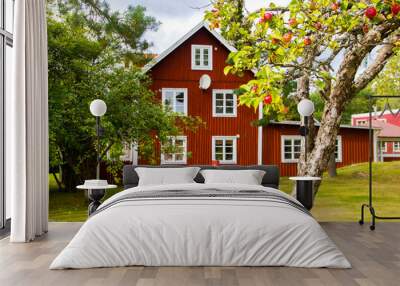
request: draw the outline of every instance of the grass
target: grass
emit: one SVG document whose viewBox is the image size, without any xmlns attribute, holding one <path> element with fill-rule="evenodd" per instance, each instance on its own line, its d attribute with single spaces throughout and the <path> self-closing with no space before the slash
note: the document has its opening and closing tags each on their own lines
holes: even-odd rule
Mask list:
<svg viewBox="0 0 400 286">
<path fill-rule="evenodd" d="M 338 176 L 334 178 L 325 177 L 322 183 L 318 194 L 316 198 L 312 212 L 315 218 L 320 221 L 358 221 L 360 214 L 360 207 L 362 203 L 366 203 L 368 199 L 368 164 L 358 164 L 338 169 Z M 373 166 L 374 174 L 374 205 L 379 216 L 387 216 L 400 215 L 400 162 L 375 163 Z M 52 221 L 84 221 L 87 217 L 87 208 L 88 202 L 85 198 L 84 191 L 64 192 L 58 192 L 54 179 L 50 176 L 50 202 L 49 219 Z M 281 178 L 280 189 L 285 192 L 290 193 L 292 189 L 293 183 L 287 177 Z M 121 188 L 106 192 L 108 197 L 122 190 Z"/>
</svg>

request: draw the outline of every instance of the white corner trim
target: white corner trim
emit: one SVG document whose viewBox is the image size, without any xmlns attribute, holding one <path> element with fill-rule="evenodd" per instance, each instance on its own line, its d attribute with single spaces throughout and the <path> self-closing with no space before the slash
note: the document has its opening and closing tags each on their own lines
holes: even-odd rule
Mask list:
<svg viewBox="0 0 400 286">
<path fill-rule="evenodd" d="M 338 144 L 338 158 L 337 158 L 334 160 L 338 163 L 341 163 L 343 159 L 343 149 L 342 144 L 343 146 L 342 140 L 342 136 L 340 135 L 337 136 Z"/>
<path fill-rule="evenodd" d="M 262 165 L 263 161 L 263 126 L 258 126 L 258 142 L 257 159 L 257 163 L 258 165 Z M 259 120 L 262 120 L 263 118 L 263 104 L 261 103 L 260 102 L 258 110 L 259 116 L 258 115 Z"/>
</svg>

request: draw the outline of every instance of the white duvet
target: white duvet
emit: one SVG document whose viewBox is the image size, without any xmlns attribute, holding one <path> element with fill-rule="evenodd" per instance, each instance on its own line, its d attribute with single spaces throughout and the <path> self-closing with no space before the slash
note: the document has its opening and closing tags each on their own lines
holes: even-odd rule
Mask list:
<svg viewBox="0 0 400 286">
<path fill-rule="evenodd" d="M 135 265 L 156 266 L 280 266 L 350 268 L 350 264 L 314 218 L 290 205 L 257 199 L 235 198 L 161 198 L 133 201 L 124 201 L 107 208 L 87 220 L 72 240 L 51 264 L 50 269 L 108 267 Z M 139 187 L 129 189 L 117 194 L 103 203 L 100 209 L 112 200 L 132 192 L 172 190 L 202 190 L 210 188 L 233 190 L 263 190 L 290 197 L 277 190 L 260 186 L 231 184 L 184 184 L 174 185 Z"/>
</svg>

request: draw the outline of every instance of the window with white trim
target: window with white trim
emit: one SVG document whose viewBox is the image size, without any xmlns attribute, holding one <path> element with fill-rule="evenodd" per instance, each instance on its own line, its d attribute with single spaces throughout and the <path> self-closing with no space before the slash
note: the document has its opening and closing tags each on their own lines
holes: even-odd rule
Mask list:
<svg viewBox="0 0 400 286">
<path fill-rule="evenodd" d="M 380 151 L 383 152 L 387 152 L 387 142 L 383 141 L 380 141 Z"/>
<path fill-rule="evenodd" d="M 163 88 L 162 91 L 162 100 L 163 106 L 168 106 L 173 112 L 180 113 L 187 115 L 187 108 L 188 104 L 187 95 L 187 89 L 185 88 Z"/>
<path fill-rule="evenodd" d="M 393 151 L 396 152 L 400 152 L 400 142 L 393 142 Z"/>
<path fill-rule="evenodd" d="M 301 136 L 285 136 L 285 135 L 281 137 L 281 158 L 283 163 L 293 163 L 297 162 L 300 157 L 301 152 L 302 138 Z"/>
<path fill-rule="evenodd" d="M 213 136 L 212 139 L 212 160 L 217 161 L 218 161 L 222 164 L 236 164 L 237 160 L 237 137 L 235 136 Z"/>
<path fill-rule="evenodd" d="M 335 147 L 335 158 L 336 162 L 342 162 L 342 137 L 339 135 L 338 135 L 336 140 Z"/>
<path fill-rule="evenodd" d="M 175 152 L 174 153 L 166 154 L 162 154 L 161 157 L 161 163 L 164 164 L 186 164 L 187 162 L 187 137 L 185 136 L 179 136 L 175 137 L 170 137 L 169 140 L 169 144 L 173 147 Z"/>
<path fill-rule="evenodd" d="M 365 119 L 359 119 L 357 120 L 356 121 L 356 125 L 359 126 L 366 126 L 368 121 Z"/>
<path fill-rule="evenodd" d="M 212 70 L 212 46 L 210 45 L 192 45 L 191 52 L 191 59 L 192 57 L 191 64 L 192 70 Z"/>
<path fill-rule="evenodd" d="M 216 117 L 236 117 L 237 115 L 237 98 L 235 94 L 234 95 L 233 90 L 213 90 L 213 94 L 212 98 L 213 102 L 213 116 Z"/>
<path fill-rule="evenodd" d="M 304 137 L 297 135 L 281 135 L 281 161 L 284 163 L 297 163 L 299 159 L 301 154 L 302 142 L 304 141 Z M 335 149 L 335 156 L 336 162 L 342 162 L 342 137 L 339 135 L 336 140 Z"/>
</svg>

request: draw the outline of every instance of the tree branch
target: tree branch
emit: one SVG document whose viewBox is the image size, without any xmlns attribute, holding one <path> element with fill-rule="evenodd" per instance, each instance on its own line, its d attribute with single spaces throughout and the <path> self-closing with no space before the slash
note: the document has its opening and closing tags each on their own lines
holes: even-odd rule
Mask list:
<svg viewBox="0 0 400 286">
<path fill-rule="evenodd" d="M 386 64 L 388 59 L 394 54 L 393 48 L 393 44 L 399 40 L 400 40 L 400 32 L 390 37 L 389 43 L 380 48 L 380 49 L 373 64 L 372 64 L 354 81 L 353 88 L 356 94 L 357 93 L 366 87 L 371 80 L 372 80 L 382 71 Z"/>
</svg>

